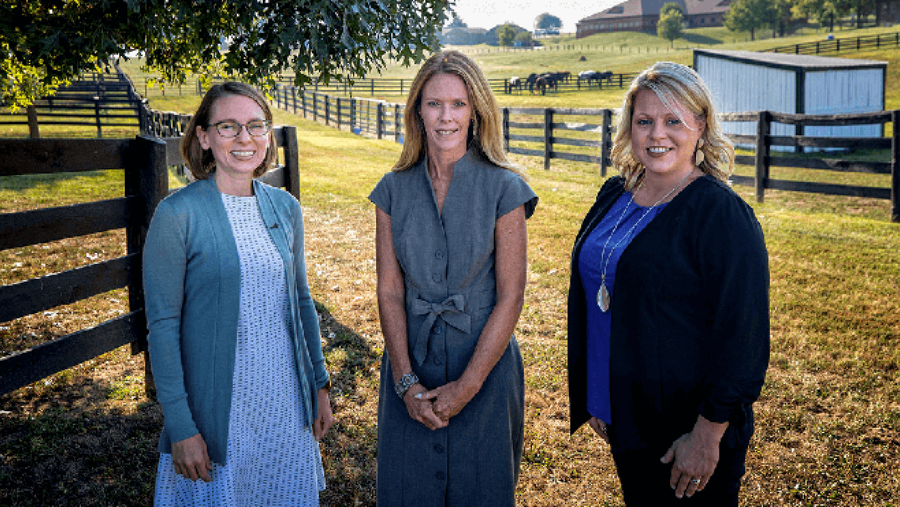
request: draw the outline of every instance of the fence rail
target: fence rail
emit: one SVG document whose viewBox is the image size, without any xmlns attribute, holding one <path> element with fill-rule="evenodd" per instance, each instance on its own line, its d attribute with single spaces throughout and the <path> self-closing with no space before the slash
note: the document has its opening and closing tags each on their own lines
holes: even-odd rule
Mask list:
<svg viewBox="0 0 900 507">
<path fill-rule="evenodd" d="M 892 34 L 880 34 L 847 38 L 811 42 L 782 46 L 765 50 L 765 52 L 816 55 L 824 53 L 835 53 L 843 51 L 858 51 L 866 49 L 877 49 L 889 47 L 900 47 L 900 31 Z"/>
<path fill-rule="evenodd" d="M 890 200 L 892 221 L 900 223 L 900 141 L 897 137 L 900 110 L 847 115 L 799 115 L 763 111 L 759 112 L 727 113 L 720 115 L 720 121 L 756 123 L 756 135 L 734 134 L 729 136 L 736 144 L 750 146 L 754 151 L 754 155 L 738 155 L 735 163 L 757 168 L 754 177 L 735 175 L 732 179 L 735 184 L 755 187 L 757 200 L 763 201 L 766 189 L 867 197 Z M 502 108 L 504 145 L 508 153 L 542 158 L 546 170 L 554 159 L 596 164 L 604 177 L 611 166 L 609 158 L 615 127 L 612 121 L 618 110 L 605 109 L 554 108 Z M 403 105 L 375 100 L 338 97 L 279 85 L 274 101 L 275 106 L 305 117 L 362 135 L 403 142 Z M 870 187 L 773 179 L 770 175 L 770 167 L 808 169 L 846 173 L 892 174 L 891 187 Z M 838 126 L 887 124 L 891 122 L 894 126 L 894 137 L 828 137 L 771 135 L 772 123 L 797 126 L 799 133 L 807 126 Z M 890 162 L 851 160 L 845 152 L 860 149 L 890 151 Z M 845 153 L 824 152 L 817 158 L 796 157 L 789 154 L 771 155 L 772 146 L 794 148 L 798 151 L 836 149 Z"/>
<path fill-rule="evenodd" d="M 22 111 L 13 112 L 8 110 L 0 112 L 0 125 L 15 126 L 28 126 L 29 138 L 36 139 L 41 137 L 40 126 L 73 126 L 94 127 L 96 138 L 103 138 L 103 131 L 116 127 L 131 127 L 138 131 L 139 126 L 137 113 L 142 101 L 124 74 L 115 66 L 111 67 L 115 72 L 86 74 L 85 79 L 66 86 L 60 87 L 54 95 L 40 99 Z"/>
</svg>

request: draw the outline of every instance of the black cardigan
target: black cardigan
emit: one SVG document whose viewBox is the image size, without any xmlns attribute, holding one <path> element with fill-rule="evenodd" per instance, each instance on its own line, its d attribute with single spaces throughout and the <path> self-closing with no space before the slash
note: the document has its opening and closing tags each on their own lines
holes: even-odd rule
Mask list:
<svg viewBox="0 0 900 507">
<path fill-rule="evenodd" d="M 686 186 L 648 226 L 632 240 L 617 264 L 615 292 L 611 302 L 611 348 L 612 450 L 666 449 L 676 439 L 692 429 L 699 413 L 712 422 L 730 422 L 721 445 L 727 448 L 747 447 L 753 431 L 752 403 L 758 398 L 765 377 L 769 354 L 768 257 L 761 228 L 751 208 L 727 186 L 707 175 Z M 624 191 L 624 178 L 614 176 L 603 185 L 577 236 L 572 256 L 568 309 L 568 361 L 571 431 L 575 431 L 591 417 L 587 412 L 586 319 L 585 296 L 577 261 L 583 242 Z"/>
</svg>

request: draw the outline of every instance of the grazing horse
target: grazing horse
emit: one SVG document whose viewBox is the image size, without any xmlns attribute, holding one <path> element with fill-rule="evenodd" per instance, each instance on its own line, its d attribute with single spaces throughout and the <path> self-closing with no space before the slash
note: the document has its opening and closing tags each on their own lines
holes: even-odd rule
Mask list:
<svg viewBox="0 0 900 507">
<path fill-rule="evenodd" d="M 523 84 L 521 80 L 518 76 L 514 76 L 509 79 L 508 84 L 508 93 L 512 93 L 512 90 L 516 90 L 521 91 Z"/>
<path fill-rule="evenodd" d="M 525 83 L 527 86 L 529 90 L 529 92 L 534 93 L 535 83 L 539 75 L 535 73 L 531 73 L 526 79 Z"/>
<path fill-rule="evenodd" d="M 545 94 L 547 89 L 553 89 L 555 92 L 557 89 L 557 82 L 552 73 L 542 74 L 543 75 L 538 76 L 535 82 L 535 89 L 541 93 L 541 96 Z"/>
<path fill-rule="evenodd" d="M 557 72 L 551 73 L 552 77 L 557 83 L 561 82 L 568 83 L 571 75 L 570 71 L 563 71 L 561 72 Z"/>
<path fill-rule="evenodd" d="M 608 70 L 597 74 L 599 75 L 598 76 L 598 82 L 603 82 L 601 81 L 606 80 L 608 84 L 612 83 L 613 72 Z"/>
</svg>

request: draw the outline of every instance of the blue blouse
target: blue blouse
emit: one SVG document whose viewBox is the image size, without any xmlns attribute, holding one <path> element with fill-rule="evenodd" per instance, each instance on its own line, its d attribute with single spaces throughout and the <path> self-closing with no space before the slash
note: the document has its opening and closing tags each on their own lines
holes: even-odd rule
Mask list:
<svg viewBox="0 0 900 507">
<path fill-rule="evenodd" d="M 578 260 L 587 306 L 587 408 L 589 413 L 607 423 L 611 423 L 610 382 L 610 335 L 611 317 L 610 312 L 603 312 L 598 305 L 598 293 L 606 264 L 606 286 L 611 298 L 615 297 L 614 287 L 617 261 L 633 239 L 664 209 L 668 203 L 661 204 L 651 209 L 632 202 L 632 193 L 624 192 L 585 241 Z"/>
</svg>

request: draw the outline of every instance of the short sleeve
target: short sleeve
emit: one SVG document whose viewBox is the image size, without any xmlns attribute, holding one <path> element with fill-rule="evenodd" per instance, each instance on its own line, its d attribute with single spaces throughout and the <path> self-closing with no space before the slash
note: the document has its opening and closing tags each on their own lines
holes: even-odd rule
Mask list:
<svg viewBox="0 0 900 507">
<path fill-rule="evenodd" d="M 525 215 L 526 219 L 532 217 L 537 205 L 538 197 L 526 182 L 518 175 L 510 171 L 505 170 L 509 175 L 506 179 L 506 183 L 503 188 L 498 205 L 497 216 L 498 218 L 503 216 L 524 204 L 525 208 Z"/>
<path fill-rule="evenodd" d="M 391 172 L 386 174 L 385 174 L 369 195 L 368 199 L 390 216 L 391 214 L 391 182 L 395 175 Z"/>
</svg>

